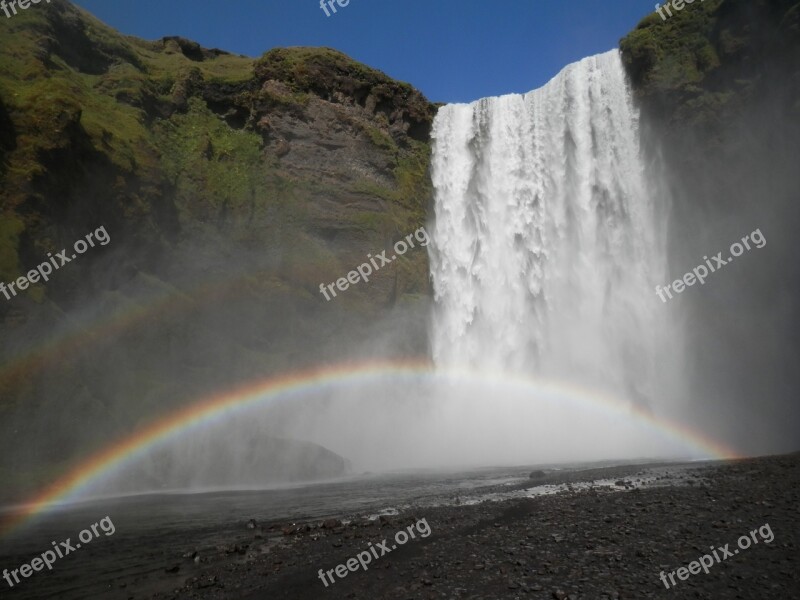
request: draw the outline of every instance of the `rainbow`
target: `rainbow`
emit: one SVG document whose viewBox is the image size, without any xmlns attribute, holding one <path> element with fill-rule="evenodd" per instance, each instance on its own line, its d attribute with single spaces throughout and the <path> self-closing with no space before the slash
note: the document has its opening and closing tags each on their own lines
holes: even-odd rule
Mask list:
<svg viewBox="0 0 800 600">
<path fill-rule="evenodd" d="M 250 276 L 237 274 L 226 280 L 205 283 L 185 292 L 165 285 L 149 298 L 143 301 L 132 301 L 106 314 L 101 314 L 84 322 L 79 319 L 55 335 L 17 351 L 14 357 L 0 363 L 0 383 L 13 382 L 24 376 L 30 376 L 52 365 L 61 365 L 65 357 L 71 357 L 90 348 L 107 344 L 115 338 L 133 330 L 143 322 L 165 320 L 183 312 L 195 310 L 204 302 L 220 302 L 247 286 Z"/>
<path fill-rule="evenodd" d="M 350 363 L 312 369 L 264 379 L 199 401 L 178 410 L 98 452 L 72 469 L 26 502 L 11 509 L 0 522 L 0 534 L 5 535 L 57 505 L 73 500 L 91 484 L 131 463 L 155 446 L 210 422 L 267 401 L 288 399 L 335 386 L 351 386 L 355 384 L 384 381 L 388 378 L 410 378 L 431 377 L 448 382 L 514 385 L 544 393 L 554 393 L 599 407 L 616 415 L 635 419 L 699 451 L 702 455 L 719 459 L 741 458 L 734 450 L 682 424 L 654 415 L 625 403 L 559 382 L 533 380 L 521 377 L 510 377 L 506 374 L 485 374 L 456 370 L 444 371 L 434 370 L 429 362 L 418 360 L 388 362 Z"/>
</svg>

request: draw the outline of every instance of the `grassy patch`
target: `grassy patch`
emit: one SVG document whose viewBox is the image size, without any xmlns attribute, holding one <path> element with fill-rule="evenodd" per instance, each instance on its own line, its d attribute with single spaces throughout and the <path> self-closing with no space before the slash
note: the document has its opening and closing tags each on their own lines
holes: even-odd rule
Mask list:
<svg viewBox="0 0 800 600">
<path fill-rule="evenodd" d="M 232 129 L 209 110 L 201 100 L 192 97 L 189 102 L 189 109 L 186 114 L 175 114 L 168 120 L 160 122 L 155 129 L 156 142 L 161 154 L 161 162 L 167 177 L 177 184 L 179 192 L 188 197 L 202 198 L 216 205 L 228 203 L 231 208 L 240 208 L 254 197 L 262 197 L 265 190 L 259 136 L 251 132 Z"/>
</svg>

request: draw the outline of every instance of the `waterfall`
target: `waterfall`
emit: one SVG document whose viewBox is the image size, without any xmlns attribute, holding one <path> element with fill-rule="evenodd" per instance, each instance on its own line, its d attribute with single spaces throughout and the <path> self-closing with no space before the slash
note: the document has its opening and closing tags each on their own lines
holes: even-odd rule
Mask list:
<svg viewBox="0 0 800 600">
<path fill-rule="evenodd" d="M 665 239 L 657 224 L 657 186 L 648 181 L 639 146 L 638 113 L 633 104 L 618 51 L 614 50 L 570 65 L 543 87 L 523 95 L 510 95 L 441 107 L 434 123 L 432 173 L 435 195 L 435 224 L 429 249 L 436 304 L 432 329 L 433 356 L 437 367 L 464 367 L 474 370 L 506 371 L 565 380 L 608 389 L 647 406 L 656 392 L 654 382 L 664 306 L 653 292 L 656 284 L 666 281 Z"/>
</svg>

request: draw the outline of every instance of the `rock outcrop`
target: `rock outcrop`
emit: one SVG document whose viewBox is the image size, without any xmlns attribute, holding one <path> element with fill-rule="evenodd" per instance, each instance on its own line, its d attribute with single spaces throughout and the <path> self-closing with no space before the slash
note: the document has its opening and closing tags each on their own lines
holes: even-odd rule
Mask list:
<svg viewBox="0 0 800 600">
<path fill-rule="evenodd" d="M 31 480 L 47 477 L 43 464 L 55 471 L 116 436 L 208 394 L 254 378 L 329 361 L 425 354 L 429 291 L 427 250 L 417 247 L 329 302 L 318 292 L 320 283 L 331 283 L 425 224 L 431 194 L 428 138 L 436 108 L 416 90 L 329 48 L 277 48 L 256 59 L 230 54 L 175 36 L 152 42 L 121 35 L 65 0 L 52 0 L 0 23 L 0 282 L 11 282 L 102 225 L 112 242 L 92 249 L 10 300 L 0 297 L 0 449 L 18 473 L 30 468 Z M 85 423 L 103 424 L 89 436 L 83 431 Z"/>
</svg>

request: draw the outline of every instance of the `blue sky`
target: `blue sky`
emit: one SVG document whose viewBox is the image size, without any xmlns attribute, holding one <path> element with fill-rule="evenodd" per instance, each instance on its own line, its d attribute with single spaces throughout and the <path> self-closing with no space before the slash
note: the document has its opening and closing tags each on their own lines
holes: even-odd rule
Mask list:
<svg viewBox="0 0 800 600">
<path fill-rule="evenodd" d="M 464 102 L 487 96 L 526 91 L 540 87 L 570 62 L 617 47 L 619 39 L 654 9 L 654 0 L 615 0 L 606 3 L 592 0 L 350 0 L 350 4 L 327 18 L 317 0 L 72 0 L 121 32 L 152 40 L 168 35 L 182 35 L 204 45 L 256 57 L 272 47 L 305 45 L 333 47 L 393 77 L 411 83 L 433 101 Z"/>
</svg>

